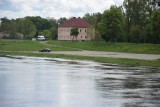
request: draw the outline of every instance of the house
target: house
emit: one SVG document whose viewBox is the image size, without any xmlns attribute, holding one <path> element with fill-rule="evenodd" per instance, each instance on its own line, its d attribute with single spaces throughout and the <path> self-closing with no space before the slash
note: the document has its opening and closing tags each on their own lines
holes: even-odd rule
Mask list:
<svg viewBox="0 0 160 107">
<path fill-rule="evenodd" d="M 4 32 L 0 32 L 0 39 L 3 38 L 8 38 L 10 36 L 10 32 L 8 31 L 2 31 Z"/>
<path fill-rule="evenodd" d="M 73 38 L 70 33 L 71 33 L 71 29 L 77 27 L 79 32 L 79 34 L 77 38 L 77 40 L 82 41 L 86 41 L 94 39 L 95 35 L 95 28 L 89 23 L 84 20 L 84 19 L 74 17 L 68 20 L 64 23 L 59 25 L 58 28 L 58 40 L 72 40 Z"/>
<path fill-rule="evenodd" d="M 12 38 L 10 34 L 12 32 L 8 31 L 2 31 L 4 32 L 0 32 L 0 39 L 9 39 L 10 38 L 11 39 Z M 17 39 L 23 39 L 24 35 L 21 33 L 15 33 L 15 34 L 14 38 Z"/>
</svg>

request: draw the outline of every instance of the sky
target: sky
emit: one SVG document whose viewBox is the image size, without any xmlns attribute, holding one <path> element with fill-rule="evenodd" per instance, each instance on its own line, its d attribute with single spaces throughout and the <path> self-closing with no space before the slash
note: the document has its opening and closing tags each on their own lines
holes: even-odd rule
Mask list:
<svg viewBox="0 0 160 107">
<path fill-rule="evenodd" d="M 105 9 L 106 10 L 109 9 L 111 5 L 115 5 L 119 6 L 122 5 L 123 1 L 124 0 L 0 0 L 0 18 L 5 17 L 9 18 L 10 19 L 22 18 L 26 16 L 40 16 L 44 18 L 49 18 L 47 17 L 58 19 L 61 17 L 67 17 L 65 18 L 74 17 L 83 17 L 86 13 L 90 13 L 90 14 L 98 12 L 103 13 Z"/>
</svg>

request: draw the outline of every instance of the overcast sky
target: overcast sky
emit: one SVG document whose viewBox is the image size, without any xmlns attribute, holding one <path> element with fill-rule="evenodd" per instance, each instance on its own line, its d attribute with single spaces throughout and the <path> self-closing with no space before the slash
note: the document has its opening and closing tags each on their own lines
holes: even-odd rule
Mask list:
<svg viewBox="0 0 160 107">
<path fill-rule="evenodd" d="M 118 6 L 122 5 L 123 0 L 0 0 L 0 18 L 5 17 L 10 18 L 8 19 L 17 18 L 21 18 L 27 16 L 40 16 L 44 18 L 51 17 L 57 19 L 61 17 L 67 17 L 65 18 L 74 17 L 81 17 L 85 15 L 85 13 L 91 13 L 102 12 L 107 9 L 112 5 L 116 5 Z"/>
</svg>

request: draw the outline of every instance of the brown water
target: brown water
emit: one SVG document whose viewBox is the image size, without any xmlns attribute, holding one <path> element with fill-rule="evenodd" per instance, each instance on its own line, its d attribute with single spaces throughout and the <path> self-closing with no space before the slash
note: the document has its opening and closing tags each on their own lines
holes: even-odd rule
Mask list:
<svg viewBox="0 0 160 107">
<path fill-rule="evenodd" d="M 111 64 L 104 64 L 95 62 L 87 61 L 76 61 L 60 59 L 39 58 L 31 57 L 0 57 L 0 107 L 160 107 L 160 68 L 142 67 L 137 67 L 123 66 Z"/>
</svg>

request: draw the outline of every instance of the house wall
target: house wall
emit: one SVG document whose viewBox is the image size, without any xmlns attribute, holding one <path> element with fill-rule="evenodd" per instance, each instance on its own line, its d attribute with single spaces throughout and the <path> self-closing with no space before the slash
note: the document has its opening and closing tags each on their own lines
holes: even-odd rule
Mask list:
<svg viewBox="0 0 160 107">
<path fill-rule="evenodd" d="M 2 38 L 9 37 L 9 35 L 10 37 L 9 32 L 0 32 L 0 38 Z"/>
<path fill-rule="evenodd" d="M 70 35 L 71 29 L 73 28 L 69 27 L 71 28 L 58 28 L 58 40 L 72 40 L 73 36 Z M 87 28 L 79 28 L 78 31 L 79 29 L 79 34 L 77 38 L 77 40 L 82 41 L 82 40 L 86 41 L 87 40 L 91 40 L 90 36 L 88 35 Z"/>
<path fill-rule="evenodd" d="M 58 28 L 58 40 L 72 40 L 70 34 L 70 29 L 72 28 Z"/>
</svg>

